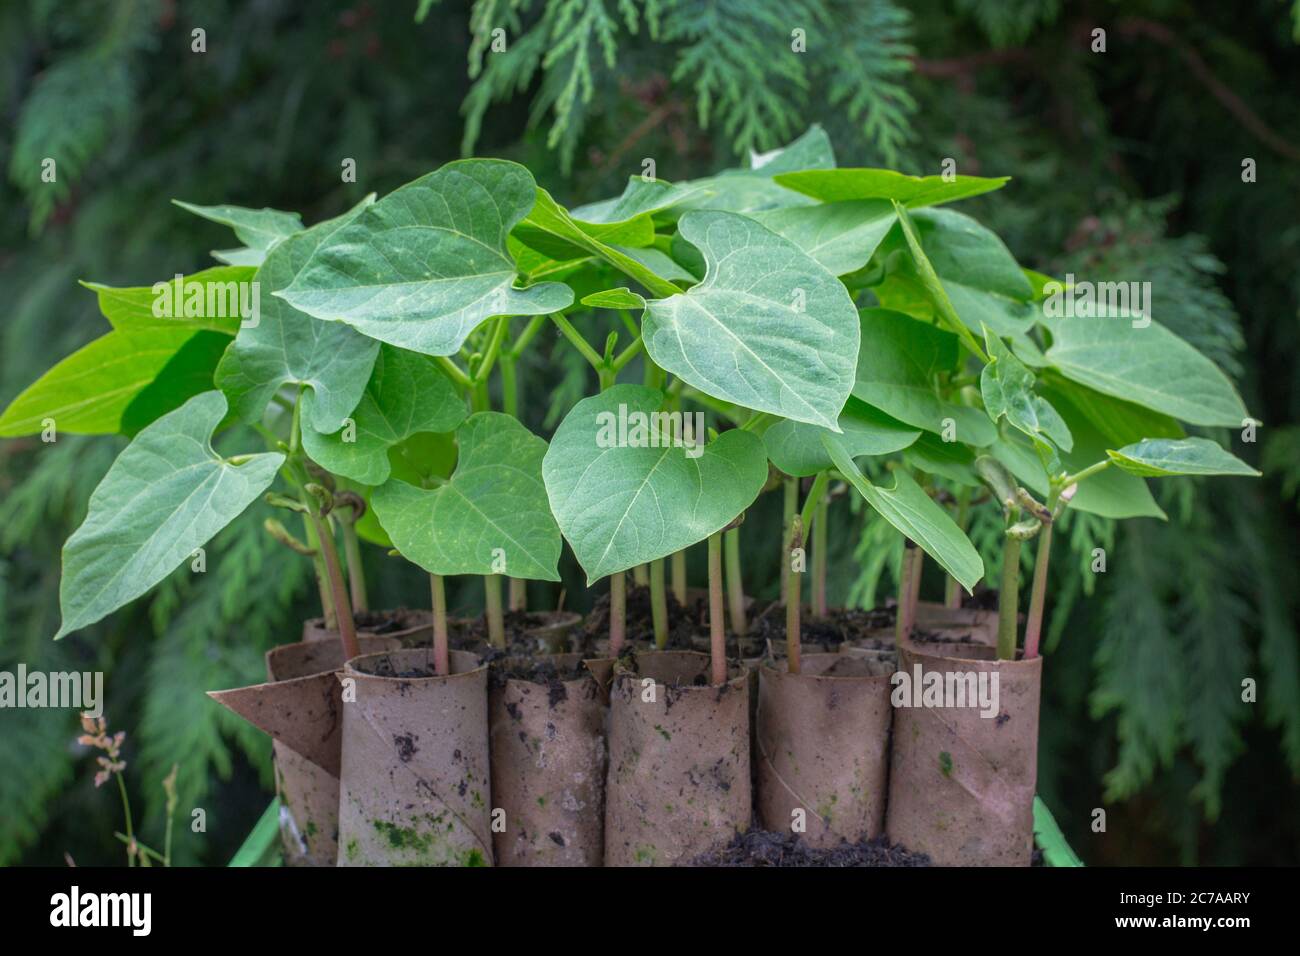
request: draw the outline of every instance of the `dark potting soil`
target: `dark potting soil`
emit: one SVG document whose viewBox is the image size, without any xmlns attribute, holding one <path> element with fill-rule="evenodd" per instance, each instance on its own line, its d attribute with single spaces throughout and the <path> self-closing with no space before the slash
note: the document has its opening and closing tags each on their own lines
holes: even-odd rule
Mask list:
<svg viewBox="0 0 1300 956">
<path fill-rule="evenodd" d="M 962 607 L 967 609 L 996 611 L 998 606 L 997 591 L 984 586 L 978 586 L 973 593 L 963 596 Z"/>
<path fill-rule="evenodd" d="M 489 686 L 495 688 L 503 687 L 508 680 L 519 680 L 547 686 L 549 707 L 553 707 L 567 699 L 568 695 L 564 682 L 582 679 L 588 672 L 580 659 L 568 666 L 558 666 L 552 658 L 544 656 L 522 657 L 501 656 L 489 666 Z"/>
<path fill-rule="evenodd" d="M 702 629 L 707 634 L 708 620 L 707 601 L 701 599 L 682 605 L 670 591 L 666 596 L 669 636 L 666 650 L 695 650 L 692 638 Z M 633 585 L 629 579 L 626 593 L 625 608 L 626 640 L 653 642 L 654 634 L 650 587 L 643 585 Z M 590 644 L 609 637 L 609 595 L 607 591 L 597 599 L 582 628 Z"/>
<path fill-rule="evenodd" d="M 794 834 L 752 829 L 742 834 L 736 834 L 729 843 L 714 848 L 691 861 L 690 865 L 705 867 L 910 867 L 931 865 L 929 856 L 911 852 L 901 846 L 892 844 L 884 836 L 851 844 L 845 841 L 835 848 L 820 849 L 807 846 Z"/>
<path fill-rule="evenodd" d="M 807 607 L 802 609 L 800 628 L 801 647 L 807 651 L 835 652 L 841 643 L 849 642 L 867 647 L 872 641 L 884 648 L 892 646 L 892 642 L 867 637 L 873 631 L 894 626 L 895 612 L 893 606 L 868 610 L 848 608 L 829 609 L 826 618 L 816 618 Z M 768 604 L 751 622 L 750 635 L 762 641 L 784 641 L 786 637 L 785 606 L 775 601 Z"/>
<path fill-rule="evenodd" d="M 526 657 L 538 654 L 538 643 L 536 639 L 525 634 L 526 630 L 543 626 L 550 622 L 543 614 L 523 611 L 510 611 L 503 614 L 506 647 L 502 649 L 494 647 L 490 642 L 486 617 L 482 615 L 470 620 L 452 632 L 450 642 L 453 649 L 464 650 L 479 654 L 488 663 L 504 657 Z"/>
</svg>

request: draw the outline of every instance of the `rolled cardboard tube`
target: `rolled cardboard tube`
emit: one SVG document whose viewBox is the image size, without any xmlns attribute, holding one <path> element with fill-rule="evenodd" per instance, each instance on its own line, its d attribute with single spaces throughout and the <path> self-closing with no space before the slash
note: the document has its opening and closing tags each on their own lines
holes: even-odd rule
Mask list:
<svg viewBox="0 0 1300 956">
<path fill-rule="evenodd" d="M 900 670 L 912 676 L 919 663 L 922 675 L 932 672 L 965 680 L 997 677 L 999 710 L 996 716 L 983 717 L 979 706 L 895 707 L 886 830 L 891 840 L 913 851 L 927 853 L 936 865 L 1030 865 L 1033 843 L 1033 800 L 1035 788 L 1042 657 L 1026 660 L 996 660 L 995 649 L 979 644 L 948 645 L 936 650 L 910 642 L 900 649 Z"/>
<path fill-rule="evenodd" d="M 710 656 L 685 650 L 637 654 L 634 673 L 615 673 L 610 690 L 610 760 L 606 791 L 605 858 L 606 866 L 666 866 L 686 863 L 751 825 L 752 803 L 747 675 L 735 667 L 724 685 L 709 686 Z"/>
<path fill-rule="evenodd" d="M 498 866 L 601 866 L 603 859 L 605 744 L 606 703 L 594 678 L 585 671 L 580 678 L 545 682 L 510 678 L 493 680 L 489 698 L 491 777 L 494 809 L 502 810 L 504 829 L 496 828 L 492 838 Z M 547 659 L 562 671 L 580 662 L 579 654 L 558 654 Z"/>
<path fill-rule="evenodd" d="M 895 670 L 890 660 L 845 654 L 811 654 L 802 656 L 800 673 L 792 674 L 783 666 L 762 665 L 760 672 L 756 754 L 759 816 L 765 830 L 794 831 L 811 847 L 828 847 L 878 836 L 883 831 L 892 709 L 890 705 L 890 676 Z"/>
<path fill-rule="evenodd" d="M 276 647 L 266 653 L 268 683 L 213 693 L 209 695 L 272 736 L 275 779 L 280 806 L 280 828 L 285 866 L 334 866 L 337 855 L 339 768 L 341 741 L 340 691 L 334 675 L 344 662 L 339 641 L 325 642 L 304 642 Z M 398 643 L 390 637 L 359 637 L 360 647 L 367 653 L 395 649 Z"/>
<path fill-rule="evenodd" d="M 487 704 L 487 671 L 476 654 L 450 651 L 450 675 L 433 677 L 431 649 L 410 649 L 361 656 L 350 661 L 337 678 L 344 684 L 342 759 L 340 784 L 338 865 L 343 866 L 421 865 L 486 866 L 492 863 Z"/>
</svg>

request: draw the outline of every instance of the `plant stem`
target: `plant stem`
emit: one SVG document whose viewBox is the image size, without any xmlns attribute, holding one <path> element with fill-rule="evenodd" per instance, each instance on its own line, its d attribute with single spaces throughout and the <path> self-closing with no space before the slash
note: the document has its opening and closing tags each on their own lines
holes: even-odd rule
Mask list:
<svg viewBox="0 0 1300 956">
<path fill-rule="evenodd" d="M 739 536 L 739 526 L 724 532 L 723 538 L 724 550 L 724 562 L 729 612 L 732 632 L 739 637 L 747 635 L 747 623 L 745 611 Z"/>
<path fill-rule="evenodd" d="M 325 525 L 324 520 L 314 506 L 309 513 L 320 543 L 320 551 L 324 558 L 331 596 L 336 610 L 337 623 L 345 660 L 359 656 L 360 652 L 352 612 L 344 583 L 337 550 L 332 534 Z"/>
<path fill-rule="evenodd" d="M 450 357 L 444 356 L 439 356 L 434 359 L 453 382 L 463 390 L 471 389 L 474 383 L 466 373 L 460 369 Z"/>
<path fill-rule="evenodd" d="M 569 341 L 598 372 L 604 365 L 603 357 L 593 348 L 576 328 L 561 313 L 552 313 L 551 319 Z"/>
<path fill-rule="evenodd" d="M 1066 477 L 1060 484 L 1062 488 L 1068 488 L 1105 469 L 1110 465 L 1110 460 L 1108 459 L 1089 466 L 1074 474 Z"/>
<path fill-rule="evenodd" d="M 901 559 L 896 614 L 896 627 L 895 644 L 900 647 L 912 635 L 914 607 L 911 603 L 912 579 L 916 572 L 914 553 L 917 549 L 915 543 L 905 538 L 903 554 Z"/>
<path fill-rule="evenodd" d="M 342 521 L 342 528 L 349 586 L 354 612 L 364 612 L 368 610 L 368 598 L 360 545 L 354 522 L 350 521 Z"/>
<path fill-rule="evenodd" d="M 786 596 L 786 638 L 787 662 L 789 673 L 800 674 L 801 660 L 801 598 L 802 574 L 798 567 L 804 562 L 799 552 L 803 542 L 802 518 L 798 515 L 794 515 L 785 561 L 789 566 Z"/>
<path fill-rule="evenodd" d="M 501 348 L 504 339 L 509 326 L 509 317 L 503 316 L 497 319 L 490 338 L 487 350 L 478 366 L 474 372 L 473 380 L 476 386 L 481 386 L 486 384 Z"/>
<path fill-rule="evenodd" d="M 517 366 L 515 357 L 509 353 L 503 353 L 500 360 L 501 368 L 502 394 L 502 411 L 512 417 L 518 418 L 518 406 L 519 408 Z"/>
<path fill-rule="evenodd" d="M 915 547 L 913 557 L 913 569 L 910 582 L 910 591 L 908 597 L 909 604 L 908 609 L 908 619 L 914 626 L 917 618 L 917 609 L 923 576 L 925 553 L 920 547 Z"/>
<path fill-rule="evenodd" d="M 786 476 L 783 480 L 783 516 L 780 570 L 781 574 L 781 602 L 785 601 L 790 570 L 788 550 L 793 521 L 798 505 L 799 482 L 797 478 Z"/>
<path fill-rule="evenodd" d="M 1019 566 L 1021 539 L 1006 534 L 1003 546 L 1003 562 L 998 599 L 999 620 L 998 624 L 997 655 L 1000 660 L 1011 660 L 1015 657 L 1017 641 Z"/>
<path fill-rule="evenodd" d="M 637 586 L 646 587 L 649 585 L 649 573 L 646 564 L 639 564 L 632 568 L 633 583 Z"/>
<path fill-rule="evenodd" d="M 664 559 L 658 559 L 651 562 L 649 579 L 650 583 L 651 608 L 655 645 L 661 650 L 666 648 L 668 640 L 668 614 L 664 576 Z"/>
<path fill-rule="evenodd" d="M 128 866 L 134 866 L 136 846 L 133 833 L 132 817 L 129 800 L 122 774 L 119 772 L 114 774 L 117 780 L 118 785 L 124 810 L 126 833 L 128 841 Z"/>
<path fill-rule="evenodd" d="M 708 537 L 708 573 L 710 638 L 712 673 L 712 682 L 715 686 L 724 684 L 726 680 L 725 634 L 722 571 L 722 532 L 716 532 Z"/>
<path fill-rule="evenodd" d="M 673 595 L 681 606 L 685 607 L 687 599 L 686 553 L 684 548 L 672 554 L 671 558 L 671 575 Z"/>
<path fill-rule="evenodd" d="M 963 486 L 957 491 L 958 510 L 956 522 L 960 530 L 965 534 L 969 521 L 969 514 L 971 491 L 969 487 Z M 945 582 L 945 606 L 949 608 L 960 608 L 962 601 L 962 588 L 960 582 L 948 575 Z"/>
<path fill-rule="evenodd" d="M 527 608 L 527 592 L 525 580 L 511 577 L 508 581 L 508 607 L 511 612 L 525 612 Z"/>
<path fill-rule="evenodd" d="M 496 648 L 504 650 L 506 646 L 502 605 L 501 575 L 497 574 L 484 575 L 485 595 L 485 609 L 490 643 Z"/>
<path fill-rule="evenodd" d="M 1045 522 L 1040 533 L 1035 559 L 1035 565 L 1031 591 L 1031 600 L 1028 612 L 1025 635 L 1024 659 L 1030 659 L 1037 656 L 1044 608 L 1053 525 Z"/>
<path fill-rule="evenodd" d="M 813 527 L 812 558 L 812 611 L 814 616 L 820 619 L 825 618 L 828 612 L 826 586 L 827 588 L 828 546 L 827 521 L 828 503 L 824 495 L 816 507 Z"/>
<path fill-rule="evenodd" d="M 610 634 L 610 654 L 615 657 L 619 656 L 625 642 L 626 628 L 626 613 L 625 572 L 616 572 L 610 576 L 609 620 Z"/>
<path fill-rule="evenodd" d="M 312 562 L 320 596 L 324 626 L 329 629 L 337 629 L 337 616 L 329 587 L 326 567 L 315 525 L 308 513 L 303 513 L 303 519 L 305 530 L 304 534 L 308 547 L 314 551 Z"/>
<path fill-rule="evenodd" d="M 436 675 L 446 677 L 449 673 L 449 645 L 445 590 L 442 575 L 430 574 L 432 605 L 434 665 Z"/>
</svg>

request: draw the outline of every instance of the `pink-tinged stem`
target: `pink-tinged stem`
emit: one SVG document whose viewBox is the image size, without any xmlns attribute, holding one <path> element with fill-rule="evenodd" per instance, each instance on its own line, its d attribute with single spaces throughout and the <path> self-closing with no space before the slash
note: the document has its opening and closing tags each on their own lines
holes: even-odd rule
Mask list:
<svg viewBox="0 0 1300 956">
<path fill-rule="evenodd" d="M 433 644 L 435 673 L 439 676 L 449 675 L 449 645 L 444 582 L 441 575 L 430 574 L 431 585 L 433 624 Z"/>
<path fill-rule="evenodd" d="M 712 684 L 717 685 L 725 684 L 726 680 L 725 631 L 723 589 L 722 546 L 722 535 L 720 531 L 708 537 L 708 569 L 709 615 L 712 673 Z"/>
<path fill-rule="evenodd" d="M 1024 658 L 1028 659 L 1038 656 L 1041 630 L 1044 608 L 1053 524 L 1045 523 L 1040 531 L 1031 594 L 1031 598 L 1026 625 Z"/>
<path fill-rule="evenodd" d="M 345 659 L 351 659 L 360 655 L 353 616 L 334 539 L 325 521 L 318 515 L 313 512 L 311 518 L 320 543 L 320 548 L 325 564 L 332 599 L 336 609 L 338 626 Z"/>
</svg>

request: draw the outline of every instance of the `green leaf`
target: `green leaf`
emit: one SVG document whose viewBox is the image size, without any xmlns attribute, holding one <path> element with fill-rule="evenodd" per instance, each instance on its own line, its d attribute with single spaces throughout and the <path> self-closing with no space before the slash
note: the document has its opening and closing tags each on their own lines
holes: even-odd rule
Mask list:
<svg viewBox="0 0 1300 956">
<path fill-rule="evenodd" d="M 795 207 L 754 213 L 752 217 L 774 232 L 788 239 L 836 276 L 846 275 L 864 267 L 897 220 L 892 204 L 882 200 L 855 200 L 811 206 Z"/>
<path fill-rule="evenodd" d="M 444 575 L 505 573 L 517 578 L 559 581 L 557 566 L 561 550 L 560 532 L 549 509 L 541 468 L 548 444 L 514 419 L 501 413 L 481 412 L 469 417 L 457 430 L 459 461 L 449 482 L 434 489 L 422 489 L 393 478 L 375 490 L 370 499 L 380 523 L 402 555 L 431 573 Z"/>
<path fill-rule="evenodd" d="M 850 396 L 838 420 L 841 434 L 841 443 L 851 456 L 869 455 L 876 456 L 889 454 L 910 446 L 921 434 L 857 399 Z M 787 475 L 805 477 L 831 468 L 833 463 L 820 438 L 827 430 L 819 426 L 784 419 L 770 426 L 763 434 L 762 438 L 769 458 L 775 466 Z"/>
<path fill-rule="evenodd" d="M 663 393 L 636 385 L 619 385 L 577 403 L 557 429 L 542 467 L 551 509 L 591 583 L 604 576 L 674 553 L 719 531 L 752 503 L 768 478 L 767 462 L 761 439 L 743 430 L 727 430 L 706 446 L 674 444 L 650 418 L 662 409 Z M 679 440 L 685 422 L 677 419 Z M 620 436 L 620 422 L 628 426 Z M 666 412 L 660 422 L 672 420 Z"/>
<path fill-rule="evenodd" d="M 1034 391 L 1035 375 L 1011 353 L 996 334 L 985 325 L 983 332 L 990 359 L 981 374 L 981 391 L 986 411 L 994 422 L 1005 416 L 1009 423 L 1038 443 L 1045 438 L 1062 451 L 1070 451 L 1072 440 L 1068 427 L 1048 401 Z"/>
<path fill-rule="evenodd" d="M 217 369 L 216 383 L 230 400 L 237 416 L 248 423 L 260 420 L 274 393 L 289 383 L 308 387 L 312 394 L 303 411 L 308 413 L 307 426 L 323 434 L 337 432 L 361 399 L 379 349 L 379 343 L 338 322 L 321 322 L 294 308 L 277 294 L 289 286 L 329 239 L 362 214 L 365 205 L 358 205 L 342 216 L 320 223 L 275 245 L 256 275 L 262 291 L 260 322 L 241 329 Z"/>
<path fill-rule="evenodd" d="M 701 188 L 690 184 L 674 184 L 661 180 L 639 176 L 631 176 L 622 194 L 618 197 L 580 206 L 569 211 L 569 215 L 577 222 L 585 224 L 620 224 L 636 221 L 641 225 L 649 224 L 650 241 L 654 232 L 651 215 L 668 209 L 701 193 Z M 649 245 L 648 241 L 635 245 Z"/>
<path fill-rule="evenodd" d="M 981 487 L 981 482 L 974 469 L 975 454 L 970 447 L 958 442 L 945 442 L 931 433 L 924 433 L 917 442 L 906 449 L 903 456 L 905 462 L 927 474 L 946 478 L 959 484 L 971 487 Z"/>
<path fill-rule="evenodd" d="M 985 361 L 985 355 L 969 326 L 962 321 L 924 248 L 912 218 L 902 206 L 895 202 L 895 210 L 919 280 L 931 301 L 937 316 L 967 347 L 977 357 Z"/>
<path fill-rule="evenodd" d="M 861 343 L 852 395 L 906 424 L 940 435 L 945 433 L 945 420 L 951 419 L 955 426 L 954 440 L 978 446 L 988 445 L 996 438 L 996 430 L 983 410 L 941 400 L 936 389 L 936 375 L 956 369 L 959 354 L 956 337 L 938 327 L 917 321 L 903 314 L 882 309 L 865 309 L 860 314 Z"/>
<path fill-rule="evenodd" d="M 1036 321 L 1039 313 L 1032 307 L 1033 286 L 1000 238 L 971 217 L 946 209 L 921 210 L 911 217 L 922 246 L 958 318 L 975 333 L 980 332 L 982 325 L 987 325 L 1000 335 L 1023 337 Z"/>
<path fill-rule="evenodd" d="M 1117 451 L 1108 450 L 1107 454 L 1115 465 L 1128 473 L 1144 477 L 1153 477 L 1177 475 L 1241 475 L 1258 477 L 1262 474 L 1209 439 L 1191 437 L 1177 440 L 1163 439 L 1149 439 L 1125 446 Z"/>
<path fill-rule="evenodd" d="M 496 160 L 455 161 L 394 191 L 330 237 L 288 286 L 275 293 L 295 308 L 323 320 L 346 323 L 369 337 L 431 356 L 456 354 L 472 331 L 492 316 L 543 314 L 563 309 L 572 302 L 572 292 L 560 283 L 541 283 L 522 290 L 514 287 L 517 269 L 507 249 L 507 236 L 533 205 L 537 190 L 530 172 L 518 164 Z"/>
<path fill-rule="evenodd" d="M 1033 804 L 1033 826 L 1035 841 L 1043 852 L 1045 865 L 1055 867 L 1079 867 L 1084 865 L 1069 845 L 1051 813 L 1042 799 L 1036 795 Z"/>
<path fill-rule="evenodd" d="M 451 432 L 466 418 L 465 402 L 431 358 L 384 344 L 381 349 L 360 402 L 350 416 L 352 422 L 334 434 L 323 434 L 310 427 L 304 427 L 302 433 L 303 446 L 310 457 L 329 471 L 368 485 L 382 485 L 390 476 L 389 449 L 420 432 Z M 312 400 L 309 392 L 303 411 L 308 412 Z"/>
<path fill-rule="evenodd" d="M 618 249 L 619 237 L 609 227 L 579 223 L 543 189 L 537 188 L 536 201 L 522 228 L 516 230 L 515 236 L 528 246 L 555 259 L 573 258 L 588 255 L 601 259 L 635 280 L 655 295 L 672 295 L 678 291 L 676 286 L 631 255 Z"/>
<path fill-rule="evenodd" d="M 701 188 L 700 195 L 683 202 L 679 208 L 697 210 L 719 210 L 746 214 L 795 206 L 814 206 L 815 200 L 777 184 L 774 178 L 742 171 L 715 176 L 691 181 L 687 184 Z"/>
<path fill-rule="evenodd" d="M 632 260 L 658 277 L 676 283 L 690 285 L 698 282 L 698 276 L 691 273 L 666 253 L 655 247 L 636 248 L 620 246 L 612 246 L 615 251 Z"/>
<path fill-rule="evenodd" d="M 93 282 L 80 282 L 84 287 L 96 293 L 100 310 L 115 329 L 126 331 L 187 328 L 192 331 L 204 329 L 234 336 L 253 305 L 248 284 L 255 278 L 255 269 L 241 266 L 225 266 L 211 268 L 182 278 L 182 285 L 178 291 L 175 279 L 144 287 L 117 288 Z"/>
<path fill-rule="evenodd" d="M 835 168 L 836 162 L 830 138 L 819 124 L 813 124 L 806 132 L 789 144 L 760 154 L 751 151 L 747 173 L 766 176 L 771 176 L 803 170 L 823 170 Z"/>
<path fill-rule="evenodd" d="M 582 304 L 594 308 L 617 309 L 644 309 L 646 304 L 645 299 L 639 295 L 630 291 L 627 287 L 620 287 L 584 296 L 581 300 Z"/>
<path fill-rule="evenodd" d="M 260 210 L 228 205 L 201 206 L 173 199 L 175 205 L 200 217 L 231 227 L 248 249 L 239 250 L 242 264 L 259 265 L 265 253 L 279 241 L 304 229 L 299 214 L 264 208 Z"/>
<path fill-rule="evenodd" d="M 895 472 L 895 486 L 891 489 L 880 488 L 871 483 L 862 473 L 838 437 L 824 432 L 822 440 L 836 467 L 845 478 L 886 521 L 931 556 L 955 579 L 970 590 L 984 574 L 983 563 L 971 542 L 942 507 L 935 503 L 911 477 L 901 470 Z"/>
<path fill-rule="evenodd" d="M 1103 393 L 1197 425 L 1237 427 L 1249 416 L 1241 399 L 1229 379 L 1207 358 L 1176 335 L 1154 321 L 1136 329 L 1131 322 L 1110 317 L 1075 317 L 1059 319 L 1050 324 L 1053 342 L 1045 355 L 1063 375 Z"/>
<path fill-rule="evenodd" d="M 1081 482 L 1069 508 L 1112 519 L 1139 517 L 1167 518 L 1143 479 L 1114 468 L 1107 468 Z M 1049 387 L 1044 392 L 1071 432 L 1073 443 L 1071 450 L 1061 455 L 1061 467 L 1072 474 L 1106 458 L 1106 450 L 1113 446 L 1073 404 L 1064 393 Z M 1048 492 L 1047 476 L 1035 451 L 1015 433 L 1008 433 L 992 446 L 991 453 L 1000 461 L 1029 489 L 1040 495 Z"/>
<path fill-rule="evenodd" d="M 199 392 L 211 390 L 213 373 L 230 337 L 221 334 L 182 327 L 144 332 L 113 331 L 90 343 L 61 361 L 17 396 L 0 417 L 0 438 L 41 433 L 46 420 L 53 421 L 58 434 L 131 434 Z"/>
<path fill-rule="evenodd" d="M 1097 430 L 1115 445 L 1125 445 L 1147 438 L 1182 438 L 1186 434 L 1176 420 L 1138 405 L 1099 393 L 1087 387 L 1052 374 L 1050 390 L 1066 396 L 1075 409 Z"/>
<path fill-rule="evenodd" d="M 824 202 L 870 199 L 894 200 L 912 209 L 959 200 L 999 189 L 1009 181 L 1010 177 L 987 178 L 970 176 L 955 176 L 950 181 L 941 176 L 914 177 L 886 169 L 862 168 L 844 168 L 781 173 L 774 178 L 781 185 Z"/>
<path fill-rule="evenodd" d="M 851 390 L 860 334 L 852 301 L 839 281 L 798 248 L 751 219 L 727 212 L 690 212 L 679 222 L 679 233 L 703 254 L 709 268 L 704 279 L 687 292 L 648 302 L 641 327 L 647 353 L 658 365 L 709 395 L 750 408 L 833 428 Z"/>
<path fill-rule="evenodd" d="M 92 494 L 86 519 L 64 545 L 60 597 L 63 620 L 56 638 L 86 627 L 148 591 L 237 516 L 271 484 L 285 456 L 268 453 L 251 455 L 235 466 L 212 451 L 211 436 L 228 411 L 222 393 L 211 391 L 198 395 L 141 431 L 120 455 Z"/>
</svg>

